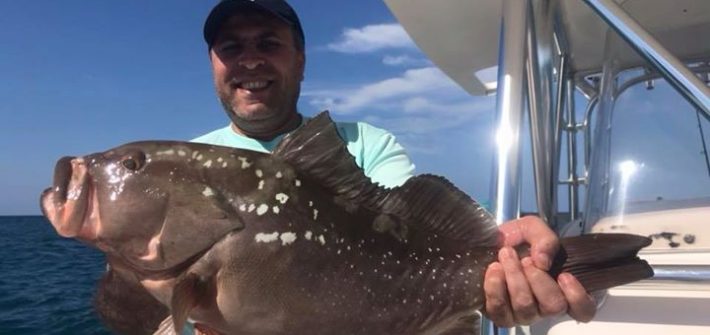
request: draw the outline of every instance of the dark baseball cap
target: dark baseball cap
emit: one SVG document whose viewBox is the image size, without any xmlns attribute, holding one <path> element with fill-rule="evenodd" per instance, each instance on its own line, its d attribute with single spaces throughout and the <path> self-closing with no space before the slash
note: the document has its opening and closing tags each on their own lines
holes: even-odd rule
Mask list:
<svg viewBox="0 0 710 335">
<path fill-rule="evenodd" d="M 265 11 L 272 14 L 291 26 L 300 37 L 300 41 L 305 42 L 304 34 L 298 17 L 294 10 L 286 1 L 280 0 L 222 0 L 212 9 L 207 18 L 204 25 L 203 35 L 206 42 L 210 48 L 222 24 L 233 15 L 245 9 L 255 9 Z"/>
</svg>

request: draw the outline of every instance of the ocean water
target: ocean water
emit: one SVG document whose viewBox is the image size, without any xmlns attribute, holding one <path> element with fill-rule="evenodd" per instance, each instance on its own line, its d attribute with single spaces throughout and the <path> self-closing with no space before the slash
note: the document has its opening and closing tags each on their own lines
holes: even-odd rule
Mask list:
<svg viewBox="0 0 710 335">
<path fill-rule="evenodd" d="M 47 220 L 40 216 L 0 216 L 0 334 L 18 334 L 22 335 L 45 334 L 110 334 L 100 323 L 92 308 L 92 297 L 97 282 L 105 268 L 103 254 L 76 241 L 58 236 Z"/>
</svg>

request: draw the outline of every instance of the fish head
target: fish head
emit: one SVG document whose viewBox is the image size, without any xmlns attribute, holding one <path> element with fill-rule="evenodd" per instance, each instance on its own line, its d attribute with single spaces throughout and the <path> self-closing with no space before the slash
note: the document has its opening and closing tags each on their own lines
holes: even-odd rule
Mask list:
<svg viewBox="0 0 710 335">
<path fill-rule="evenodd" d="M 135 269 L 146 271 L 162 271 L 176 267 L 204 251 L 230 231 L 243 227 L 238 218 L 215 192 L 209 184 L 209 177 L 200 163 L 200 150 L 210 146 L 191 143 L 162 141 L 147 141 L 130 143 L 110 150 L 81 157 L 63 157 L 56 163 L 53 186 L 44 191 L 41 197 L 41 208 L 60 236 L 75 238 L 96 247 L 109 255 L 118 257 Z"/>
</svg>

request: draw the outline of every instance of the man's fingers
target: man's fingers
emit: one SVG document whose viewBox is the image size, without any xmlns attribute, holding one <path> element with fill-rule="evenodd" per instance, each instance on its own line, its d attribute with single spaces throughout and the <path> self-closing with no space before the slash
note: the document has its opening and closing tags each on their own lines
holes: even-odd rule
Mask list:
<svg viewBox="0 0 710 335">
<path fill-rule="evenodd" d="M 520 261 L 516 252 L 511 247 L 503 247 L 499 253 L 499 259 L 504 269 L 506 282 L 515 321 L 518 324 L 530 324 L 539 317 L 539 313 L 536 300 L 531 290 L 528 280 L 523 271 Z"/>
<path fill-rule="evenodd" d="M 568 306 L 565 295 L 561 290 L 556 281 L 547 273 L 536 267 L 530 257 L 526 257 L 521 260 L 522 266 L 529 283 L 534 296 L 538 303 L 538 309 L 541 316 L 545 317 L 559 314 L 566 311 Z"/>
<path fill-rule="evenodd" d="M 596 313 L 596 301 L 592 296 L 588 294 L 582 285 L 569 273 L 563 273 L 558 276 L 558 282 L 569 304 L 568 314 L 574 319 L 581 322 L 590 322 Z"/>
<path fill-rule="evenodd" d="M 503 238 L 503 246 L 515 246 L 526 243 L 531 245 L 530 253 L 536 266 L 543 270 L 549 270 L 553 258 L 559 247 L 558 239 L 554 232 L 539 218 L 534 216 L 527 216 L 522 218 L 500 226 L 500 231 Z"/>
<path fill-rule="evenodd" d="M 484 289 L 486 301 L 485 312 L 486 316 L 494 323 L 498 326 L 503 327 L 512 327 L 514 324 L 514 320 L 508 297 L 505 274 L 502 266 L 499 262 L 494 262 L 488 266 L 485 276 L 484 283 Z"/>
</svg>

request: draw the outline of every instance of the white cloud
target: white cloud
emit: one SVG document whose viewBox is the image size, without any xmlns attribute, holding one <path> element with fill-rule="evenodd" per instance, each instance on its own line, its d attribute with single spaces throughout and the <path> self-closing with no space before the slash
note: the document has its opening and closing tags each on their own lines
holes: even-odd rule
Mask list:
<svg viewBox="0 0 710 335">
<path fill-rule="evenodd" d="M 356 88 L 334 89 L 306 89 L 302 95 L 307 98 L 307 102 L 318 110 L 329 109 L 334 115 L 358 115 L 357 119 L 365 121 L 388 130 L 403 138 L 410 137 L 419 140 L 408 140 L 408 149 L 428 152 L 437 148 L 427 144 L 424 135 L 436 134 L 452 129 L 470 126 L 482 113 L 493 115 L 495 103 L 494 97 L 472 97 L 456 85 L 436 67 L 407 70 L 400 76 L 362 85 Z"/>
<path fill-rule="evenodd" d="M 432 64 L 428 60 L 420 58 L 414 58 L 408 55 L 399 55 L 395 56 L 391 55 L 387 55 L 382 59 L 383 64 L 390 66 L 429 66 Z"/>
<path fill-rule="evenodd" d="M 334 113 L 343 114 L 350 114 L 364 109 L 389 103 L 396 99 L 403 101 L 411 97 L 420 96 L 429 96 L 436 92 L 440 95 L 450 95 L 454 92 L 460 94 L 464 92 L 439 70 L 433 67 L 407 70 L 402 76 L 383 80 L 378 82 L 363 85 L 357 89 L 327 90 L 304 92 L 304 96 L 309 96 L 311 104 L 317 107 L 331 109 Z"/>
<path fill-rule="evenodd" d="M 368 25 L 361 28 L 348 28 L 344 30 L 338 41 L 327 45 L 329 50 L 345 53 L 366 53 L 389 48 L 415 48 L 415 45 L 409 36 L 399 24 L 377 24 L 375 25 Z"/>
</svg>

